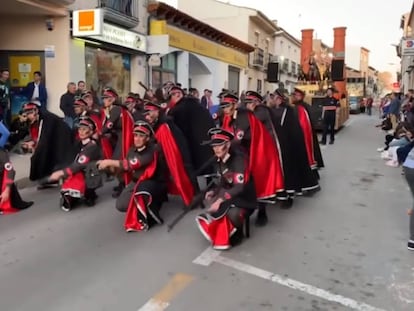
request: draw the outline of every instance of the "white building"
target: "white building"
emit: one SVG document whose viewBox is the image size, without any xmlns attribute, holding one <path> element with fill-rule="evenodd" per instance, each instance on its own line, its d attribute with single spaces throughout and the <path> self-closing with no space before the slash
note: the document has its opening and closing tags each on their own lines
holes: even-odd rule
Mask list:
<svg viewBox="0 0 414 311">
<path fill-rule="evenodd" d="M 292 92 L 297 82 L 298 76 L 301 70 L 301 41 L 297 39 L 282 28 L 279 27 L 279 29 L 276 33 L 274 41 L 275 46 L 274 50 L 276 54 L 274 58 L 279 64 L 279 77 L 280 83 L 283 83 L 284 88 L 291 92 Z"/>
<path fill-rule="evenodd" d="M 414 38 L 412 30 L 414 26 L 414 2 L 411 12 L 406 14 L 402 15 L 400 23 L 400 27 L 403 33 L 400 43 L 397 47 L 397 54 L 401 59 L 401 67 L 400 86 L 401 92 L 407 93 L 408 90 L 414 88 Z"/>
<path fill-rule="evenodd" d="M 162 54 L 162 65 L 152 68 L 152 84 L 153 88 L 159 87 L 168 80 L 180 83 L 183 88 L 197 88 L 201 94 L 204 89 L 211 89 L 214 95 L 218 95 L 223 88 L 238 93 L 242 90 L 246 82 L 244 73 L 248 65 L 248 55 L 255 48 L 197 19 L 162 2 L 151 2 L 148 7 L 150 14 L 150 33 L 152 38 L 158 35 L 168 35 L 168 50 Z"/>
<path fill-rule="evenodd" d="M 232 5 L 232 4 L 211 0 L 177 0 L 178 8 L 190 15 L 242 41 L 247 43 L 255 48 L 254 52 L 250 53 L 248 68 L 241 73 L 241 79 L 245 81 L 243 90 L 255 90 L 262 94 L 275 89 L 277 85 L 266 82 L 267 76 L 267 66 L 269 59 L 273 59 L 275 46 L 274 41 L 275 34 L 278 30 L 278 27 L 260 11 L 254 9 Z"/>
</svg>

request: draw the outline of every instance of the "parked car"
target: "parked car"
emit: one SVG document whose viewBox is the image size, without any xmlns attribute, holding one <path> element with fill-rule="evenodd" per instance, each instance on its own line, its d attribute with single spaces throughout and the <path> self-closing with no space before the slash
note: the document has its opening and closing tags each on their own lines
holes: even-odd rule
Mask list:
<svg viewBox="0 0 414 311">
<path fill-rule="evenodd" d="M 361 97 L 357 96 L 351 96 L 350 95 L 349 100 L 350 113 L 359 114 L 361 111 L 360 107 Z"/>
</svg>

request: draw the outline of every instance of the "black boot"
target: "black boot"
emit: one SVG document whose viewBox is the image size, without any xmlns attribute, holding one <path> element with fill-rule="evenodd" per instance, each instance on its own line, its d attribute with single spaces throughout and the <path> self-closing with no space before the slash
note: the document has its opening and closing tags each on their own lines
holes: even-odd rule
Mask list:
<svg viewBox="0 0 414 311">
<path fill-rule="evenodd" d="M 125 187 L 125 184 L 122 182 L 120 182 L 117 188 L 113 191 L 112 196 L 114 198 L 118 198 L 122 192 Z"/>
<path fill-rule="evenodd" d="M 282 209 L 290 209 L 293 205 L 293 198 L 288 198 L 286 201 L 282 201 L 280 207 Z"/>
<path fill-rule="evenodd" d="M 90 207 L 94 206 L 96 201 L 97 197 L 95 190 L 91 189 L 86 189 L 84 199 L 84 203 L 89 207 Z"/>
<path fill-rule="evenodd" d="M 258 210 L 258 212 L 255 224 L 257 227 L 261 227 L 265 226 L 268 222 L 268 219 L 266 211 L 266 205 L 263 203 L 259 203 Z"/>
<path fill-rule="evenodd" d="M 60 203 L 60 208 L 65 212 L 69 212 L 71 211 L 73 206 L 72 205 L 72 200 L 70 196 L 63 194 L 61 194 Z"/>
</svg>

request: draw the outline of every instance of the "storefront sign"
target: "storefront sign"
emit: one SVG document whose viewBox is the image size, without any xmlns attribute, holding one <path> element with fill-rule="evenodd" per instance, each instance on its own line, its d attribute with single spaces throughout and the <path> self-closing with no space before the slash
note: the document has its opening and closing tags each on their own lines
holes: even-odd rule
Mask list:
<svg viewBox="0 0 414 311">
<path fill-rule="evenodd" d="M 205 56 L 222 61 L 229 64 L 244 68 L 248 67 L 248 55 L 228 47 L 219 44 L 179 29 L 175 27 L 168 25 L 165 27 L 160 27 L 161 24 L 151 23 L 151 35 L 161 35 L 164 30 L 169 36 L 169 45 L 173 47 Z"/>
<path fill-rule="evenodd" d="M 146 38 L 145 36 L 111 24 L 104 23 L 103 18 L 104 13 L 103 13 L 102 9 L 97 9 L 93 10 L 82 10 L 73 12 L 73 24 L 72 35 L 75 37 L 82 37 L 91 38 L 100 41 L 109 43 L 131 49 L 146 52 Z"/>
<path fill-rule="evenodd" d="M 89 36 L 92 38 L 105 42 L 120 46 L 139 51 L 146 52 L 146 37 L 137 33 L 129 31 L 125 29 L 119 27 L 104 23 L 103 28 L 102 34 L 98 36 Z"/>
<path fill-rule="evenodd" d="M 72 30 L 73 36 L 80 37 L 86 36 L 99 35 L 102 33 L 103 21 L 103 9 L 95 9 L 93 10 L 83 10 L 73 11 L 72 19 L 73 21 L 73 28 Z"/>
<path fill-rule="evenodd" d="M 414 56 L 414 40 L 402 40 L 401 43 L 402 51 L 402 55 L 405 56 Z"/>
</svg>

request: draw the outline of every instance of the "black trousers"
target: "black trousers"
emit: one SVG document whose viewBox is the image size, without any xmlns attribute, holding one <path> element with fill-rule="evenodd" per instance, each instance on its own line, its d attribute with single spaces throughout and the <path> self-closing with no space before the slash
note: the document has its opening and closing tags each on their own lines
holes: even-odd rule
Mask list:
<svg viewBox="0 0 414 311">
<path fill-rule="evenodd" d="M 326 141 L 328 133 L 330 134 L 330 141 L 334 141 L 335 131 L 336 116 L 336 112 L 334 111 L 325 111 L 323 121 L 323 125 L 324 125 L 323 129 L 322 142 L 326 143 Z"/>
</svg>

